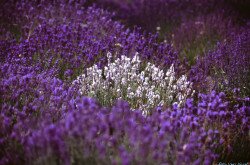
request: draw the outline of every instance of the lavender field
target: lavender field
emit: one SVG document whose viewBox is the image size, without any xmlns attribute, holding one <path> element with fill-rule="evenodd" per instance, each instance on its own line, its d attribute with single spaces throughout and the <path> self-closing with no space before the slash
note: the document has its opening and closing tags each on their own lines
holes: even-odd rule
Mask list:
<svg viewBox="0 0 250 165">
<path fill-rule="evenodd" d="M 246 164 L 250 163 L 250 6 L 250 2 L 245 0 L 54 0 L 0 0 L 0 165 L 45 165 L 70 164 L 103 165 L 174 165 Z"/>
</svg>

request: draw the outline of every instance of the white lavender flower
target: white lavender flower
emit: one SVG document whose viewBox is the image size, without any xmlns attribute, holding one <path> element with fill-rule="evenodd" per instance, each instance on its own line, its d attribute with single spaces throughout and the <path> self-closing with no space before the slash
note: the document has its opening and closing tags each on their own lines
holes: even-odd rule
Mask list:
<svg viewBox="0 0 250 165">
<path fill-rule="evenodd" d="M 107 105 L 112 104 L 116 99 L 121 98 L 128 101 L 133 109 L 141 109 L 145 115 L 148 115 L 153 108 L 157 106 L 169 106 L 173 103 L 177 103 L 179 107 L 184 104 L 187 97 L 192 95 L 194 92 L 192 89 L 192 83 L 187 80 L 187 75 L 182 75 L 178 80 L 175 76 L 174 67 L 172 64 L 165 74 L 163 70 L 148 62 L 145 66 L 141 61 L 137 52 L 132 59 L 123 55 L 112 62 L 112 55 L 110 52 L 107 54 L 108 60 L 108 64 L 103 69 L 99 69 L 96 64 L 87 69 L 87 73 L 80 76 L 73 82 L 81 84 L 80 90 L 81 94 L 86 95 L 97 98 L 102 104 Z"/>
</svg>

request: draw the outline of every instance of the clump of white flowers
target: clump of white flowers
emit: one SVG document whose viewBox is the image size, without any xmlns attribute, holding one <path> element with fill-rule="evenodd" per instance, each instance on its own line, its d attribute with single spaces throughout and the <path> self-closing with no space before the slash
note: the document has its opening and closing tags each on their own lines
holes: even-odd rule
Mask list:
<svg viewBox="0 0 250 165">
<path fill-rule="evenodd" d="M 108 64 L 103 69 L 99 69 L 96 64 L 86 70 L 86 74 L 81 75 L 73 83 L 79 83 L 81 87 L 80 91 L 82 95 L 86 95 L 97 98 L 101 104 L 106 105 L 110 105 L 117 99 L 122 99 L 128 101 L 133 109 L 138 109 L 142 110 L 144 115 L 149 114 L 152 109 L 157 106 L 168 106 L 174 103 L 177 103 L 179 107 L 184 104 L 187 97 L 192 95 L 195 92 L 192 89 L 192 83 L 188 81 L 186 75 L 182 75 L 178 80 L 175 76 L 174 66 L 173 65 L 168 69 L 166 73 L 151 63 L 142 63 L 139 57 L 137 52 L 133 58 L 129 58 L 124 55 L 112 61 L 112 53 L 107 53 L 108 60 Z"/>
</svg>

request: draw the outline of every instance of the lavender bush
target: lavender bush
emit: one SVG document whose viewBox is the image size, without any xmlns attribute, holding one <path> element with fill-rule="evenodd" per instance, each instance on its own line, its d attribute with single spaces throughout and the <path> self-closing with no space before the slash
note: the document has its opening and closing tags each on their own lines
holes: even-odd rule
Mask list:
<svg viewBox="0 0 250 165">
<path fill-rule="evenodd" d="M 225 22 L 220 26 L 208 27 L 216 21 L 210 17 L 203 14 L 208 11 L 214 16 L 214 4 L 209 1 L 199 2 L 195 7 L 187 6 L 187 10 L 182 7 L 193 3 L 186 1 L 182 3 L 171 1 L 112 1 L 121 6 L 125 6 L 126 11 L 138 11 L 126 13 L 129 15 L 121 19 L 121 13 L 111 13 L 100 7 L 107 2 L 79 1 L 58 0 L 52 1 L 31 1 L 25 0 L 19 1 L 0 1 L 0 139 L 0 164 L 212 164 L 220 162 L 249 162 L 249 115 L 250 109 L 249 100 L 249 31 L 245 23 L 239 28 L 222 18 Z M 196 40 L 196 33 L 203 31 L 207 38 L 212 37 L 213 29 L 217 30 L 220 42 L 212 49 L 204 43 L 210 51 L 205 51 L 204 56 L 200 57 L 188 66 L 178 53 L 182 51 L 184 47 L 193 48 L 186 45 L 190 38 Z M 159 18 L 153 16 L 145 21 L 145 25 L 157 26 L 158 33 L 141 33 L 145 29 L 143 18 L 137 21 L 141 27 L 129 29 L 121 22 L 132 19 L 136 20 L 144 15 L 142 11 L 147 11 L 144 16 L 149 16 L 151 12 L 159 11 Z M 172 41 L 161 42 L 163 26 L 157 25 L 160 19 L 162 23 L 175 28 L 175 37 Z M 207 24 L 204 28 L 199 25 L 195 31 L 184 30 L 187 24 L 189 30 L 198 21 Z M 162 18 L 165 12 L 164 7 L 171 9 L 166 17 Z M 185 18 L 187 22 L 185 26 L 178 23 Z M 204 9 L 197 7 L 205 4 L 211 4 Z M 230 8 L 224 7 L 225 13 L 230 12 Z M 180 39 L 190 35 L 186 41 Z M 217 4 L 224 4 L 223 0 Z"/>
<path fill-rule="evenodd" d="M 176 105 L 170 109 L 165 110 L 158 108 L 151 116 L 146 118 L 138 111 L 131 111 L 127 103 L 118 102 L 111 110 L 100 107 L 89 98 L 76 98 L 70 108 L 72 109 L 68 115 L 58 123 L 50 124 L 28 134 L 23 140 L 28 161 L 40 163 L 51 163 L 55 162 L 69 164 L 75 161 L 83 163 L 110 163 L 127 164 L 154 163 L 158 164 L 165 163 L 170 163 L 177 164 L 182 162 L 196 164 L 211 164 L 219 156 L 215 149 L 218 150 L 226 156 L 232 152 L 231 148 L 232 140 L 241 134 L 247 133 L 248 127 L 246 114 L 250 107 L 242 106 L 237 112 L 231 111 L 226 101 L 222 101 L 224 96 L 222 93 L 218 95 L 214 92 L 209 95 L 200 95 L 200 100 L 197 106 L 193 104 L 192 100 L 188 100 L 185 108 L 179 109 Z M 235 130 L 235 123 L 240 127 Z"/>
<path fill-rule="evenodd" d="M 190 72 L 194 81 L 198 82 L 200 79 L 200 85 L 207 86 L 211 86 L 206 89 L 214 89 L 227 91 L 231 91 L 235 88 L 241 89 L 241 93 L 246 96 L 249 96 L 249 73 L 250 69 L 249 43 L 250 43 L 249 38 L 249 30 L 245 28 L 240 35 L 234 35 L 227 41 L 218 44 L 216 50 L 208 52 L 204 57 L 199 59 L 196 65 L 194 65 Z"/>
<path fill-rule="evenodd" d="M 87 68 L 87 73 L 80 76 L 72 84 L 80 84 L 80 92 L 84 95 L 88 95 L 96 98 L 104 105 L 110 105 L 117 99 L 122 99 L 127 100 L 134 109 L 138 109 L 143 110 L 143 114 L 146 115 L 150 114 L 151 109 L 158 105 L 159 106 L 168 106 L 175 102 L 180 106 L 184 104 L 187 97 L 193 95 L 195 91 L 192 90 L 192 83 L 188 81 L 186 75 L 182 75 L 180 78 L 176 78 L 176 77 L 173 65 L 168 69 L 166 73 L 155 66 L 155 65 L 148 62 L 147 64 L 143 64 L 139 58 L 138 52 L 131 60 L 124 55 L 120 57 L 122 58 L 114 59 L 114 62 L 111 62 L 112 58 L 112 54 L 110 52 L 107 54 L 108 58 L 108 64 L 103 69 L 99 69 L 97 65 Z"/>
</svg>

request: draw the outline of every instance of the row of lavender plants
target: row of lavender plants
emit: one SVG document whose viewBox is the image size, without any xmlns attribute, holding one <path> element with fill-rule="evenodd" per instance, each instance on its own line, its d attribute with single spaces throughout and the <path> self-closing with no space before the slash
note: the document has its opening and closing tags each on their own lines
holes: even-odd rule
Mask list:
<svg viewBox="0 0 250 165">
<path fill-rule="evenodd" d="M 131 27 L 138 25 L 148 32 L 158 32 L 161 40 L 168 40 L 179 51 L 182 58 L 187 58 L 192 66 L 195 62 L 197 54 L 202 55 L 211 49 L 213 49 L 218 41 L 222 41 L 232 34 L 231 32 L 238 33 L 241 26 L 249 23 L 249 8 L 250 4 L 249 1 L 241 0 L 202 0 L 204 1 L 196 0 L 158 0 L 154 1 L 150 0 L 136 0 L 132 1 L 126 0 L 91 0 L 98 3 L 99 6 L 103 6 L 112 11 L 118 12 L 115 18 L 123 21 L 127 25 Z"/>
<path fill-rule="evenodd" d="M 128 1 L 56 0 L 52 1 L 44 0 L 11 0 L 0 2 L 0 134 L 0 164 L 165 164 L 211 164 L 221 162 L 248 162 L 250 157 L 249 122 L 250 109 L 249 88 L 249 68 L 250 64 L 249 53 L 249 29 L 245 18 L 235 24 L 234 20 L 242 17 L 225 17 L 226 13 L 233 11 L 224 1 L 215 4 L 210 1 L 144 1 Z M 184 49 L 193 49 L 191 42 L 200 43 L 200 39 L 212 38 L 219 42 L 212 47 L 208 46 L 209 50 L 203 49 L 203 55 L 191 62 Z M 221 7 L 223 10 L 222 15 L 215 17 Z M 151 26 L 157 25 L 156 34 Z M 214 24 L 218 19 L 222 20 L 220 24 Z M 210 40 L 201 44 L 209 45 Z M 127 28 L 131 24 L 139 26 Z M 117 11 L 112 13 L 106 9 Z"/>
</svg>

